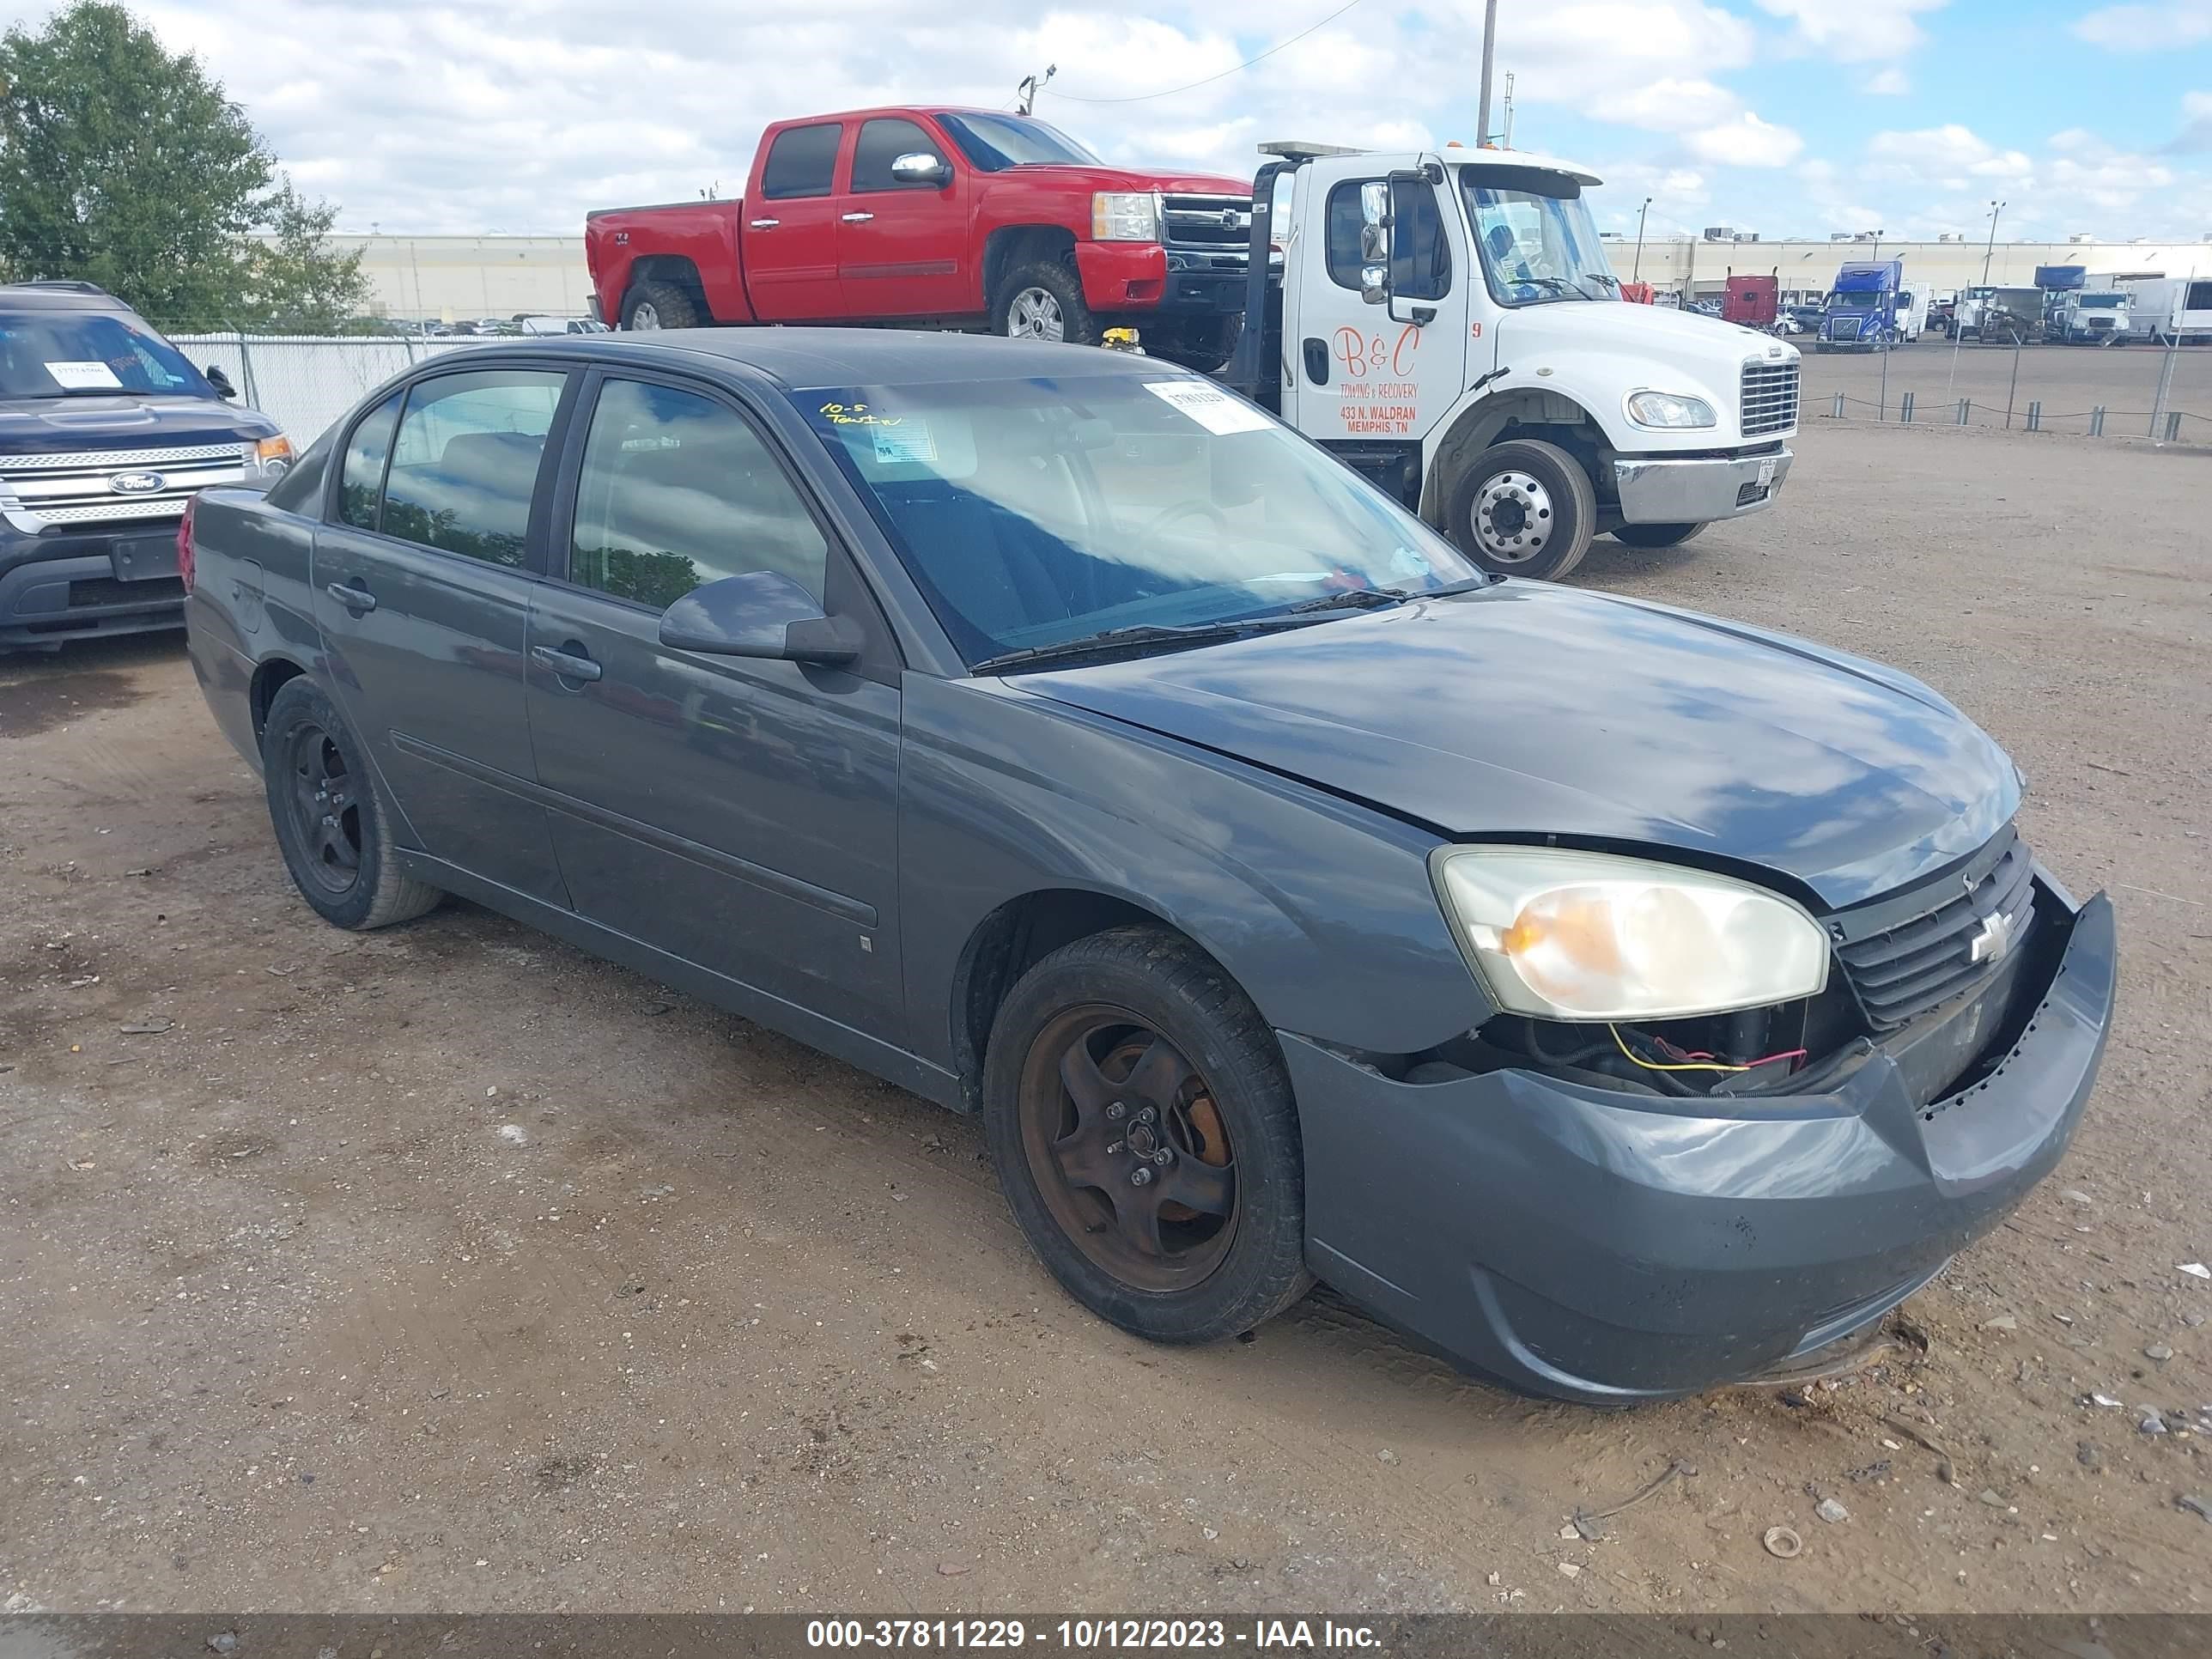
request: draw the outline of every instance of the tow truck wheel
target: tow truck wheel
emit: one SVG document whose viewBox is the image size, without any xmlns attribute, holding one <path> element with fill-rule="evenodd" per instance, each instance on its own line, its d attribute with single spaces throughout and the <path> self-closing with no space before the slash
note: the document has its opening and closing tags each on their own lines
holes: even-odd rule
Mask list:
<svg viewBox="0 0 2212 1659">
<path fill-rule="evenodd" d="M 1554 580 L 1575 568 L 1588 549 L 1597 514 L 1592 481 L 1572 455 L 1556 445 L 1537 440 L 1516 440 L 1494 446 L 1478 455 L 1454 485 L 1448 507 L 1447 529 L 1455 544 L 1481 568 L 1495 574 Z"/>
<path fill-rule="evenodd" d="M 993 331 L 1002 337 L 1088 345 L 1100 344 L 1103 333 L 1085 301 L 1077 273 L 1059 261 L 1038 261 L 1016 269 L 1004 279 L 992 309 Z"/>
<path fill-rule="evenodd" d="M 1650 550 L 1671 548 L 1686 543 L 1696 537 L 1706 527 L 1704 524 L 1666 524 L 1642 523 L 1620 525 L 1611 532 L 1617 540 L 1631 547 Z"/>
<path fill-rule="evenodd" d="M 653 331 L 699 326 L 702 320 L 699 307 L 690 294 L 675 284 L 655 280 L 637 283 L 629 292 L 623 307 L 621 326 L 627 331 Z"/>
</svg>

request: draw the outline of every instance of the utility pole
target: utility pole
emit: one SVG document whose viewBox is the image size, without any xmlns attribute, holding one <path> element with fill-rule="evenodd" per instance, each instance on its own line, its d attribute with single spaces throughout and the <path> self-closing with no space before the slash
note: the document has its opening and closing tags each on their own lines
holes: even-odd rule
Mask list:
<svg viewBox="0 0 2212 1659">
<path fill-rule="evenodd" d="M 1879 252 L 1881 239 L 1884 233 L 1882 229 L 1878 228 L 1873 233 L 1873 261 L 1879 263 Z"/>
<path fill-rule="evenodd" d="M 1985 253 L 1982 286 L 1989 286 L 1990 267 L 1993 255 L 1994 240 L 1999 216 L 2006 202 L 1993 198 L 1990 204 L 1990 228 Z"/>
<path fill-rule="evenodd" d="M 1481 46 L 1477 131 L 1479 146 L 1487 148 L 1489 143 L 1495 27 L 1497 14 L 1497 0 L 1486 0 L 1484 30 Z"/>
<path fill-rule="evenodd" d="M 1502 146 L 1509 150 L 1512 148 L 1515 102 L 1515 74 L 1509 70 L 1504 77 L 1503 100 L 1503 121 Z"/>
<path fill-rule="evenodd" d="M 1018 83 L 1018 91 L 1020 104 L 1019 113 L 1026 117 L 1033 113 L 1035 100 L 1039 91 L 1056 73 L 1056 65 L 1048 64 L 1042 80 L 1034 74 L 1025 77 Z"/>
<path fill-rule="evenodd" d="M 1648 196 L 1644 200 L 1639 210 L 1638 227 L 1631 281 L 1638 281 L 1640 277 L 1640 255 L 1644 235 L 1646 216 L 1653 198 Z"/>
</svg>

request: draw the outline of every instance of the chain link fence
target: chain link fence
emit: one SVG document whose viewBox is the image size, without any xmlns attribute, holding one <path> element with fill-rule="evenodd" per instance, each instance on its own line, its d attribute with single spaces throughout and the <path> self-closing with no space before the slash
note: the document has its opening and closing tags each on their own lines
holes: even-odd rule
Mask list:
<svg viewBox="0 0 2212 1659">
<path fill-rule="evenodd" d="M 166 337 L 196 365 L 221 367 L 244 402 L 276 419 L 297 447 L 302 450 L 377 385 L 425 357 L 490 343 L 482 338 L 416 336 L 270 336 L 223 331 L 169 334 Z"/>
<path fill-rule="evenodd" d="M 2098 347 L 1926 340 L 1867 354 L 1823 354 L 1805 342 L 1802 414 L 1808 417 L 2067 434 L 2088 438 L 2129 438 L 2168 443 L 2212 445 L 2212 349 L 2178 345 Z"/>
</svg>

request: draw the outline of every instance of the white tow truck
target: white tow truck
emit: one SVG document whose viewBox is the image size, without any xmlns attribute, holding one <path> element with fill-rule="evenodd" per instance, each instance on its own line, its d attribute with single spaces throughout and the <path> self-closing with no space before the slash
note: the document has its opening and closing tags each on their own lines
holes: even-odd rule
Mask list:
<svg viewBox="0 0 2212 1659">
<path fill-rule="evenodd" d="M 1389 155 L 1287 142 L 1268 145 L 1255 182 L 1244 332 L 1224 380 L 1382 485 L 1490 571 L 1550 579 L 1572 569 L 1599 532 L 1644 549 L 1679 545 L 1710 522 L 1765 509 L 1787 480 L 1798 416 L 1801 353 L 1777 337 L 1701 315 L 1624 302 L 1583 193 L 1601 180 L 1585 167 L 1534 154 L 1486 148 Z"/>
</svg>

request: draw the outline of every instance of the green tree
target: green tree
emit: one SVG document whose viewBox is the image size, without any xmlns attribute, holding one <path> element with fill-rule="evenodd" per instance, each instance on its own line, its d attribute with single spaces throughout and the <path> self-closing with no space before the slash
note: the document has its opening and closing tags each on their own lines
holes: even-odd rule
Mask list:
<svg viewBox="0 0 2212 1659">
<path fill-rule="evenodd" d="M 340 319 L 358 307 L 366 288 L 357 258 L 332 254 L 325 239 L 337 210 L 298 198 L 248 119 L 193 55 L 173 53 L 125 7 L 101 0 L 76 0 L 35 33 L 19 24 L 0 36 L 0 274 L 12 278 L 71 277 L 98 283 L 161 324 L 264 326 Z"/>
</svg>

